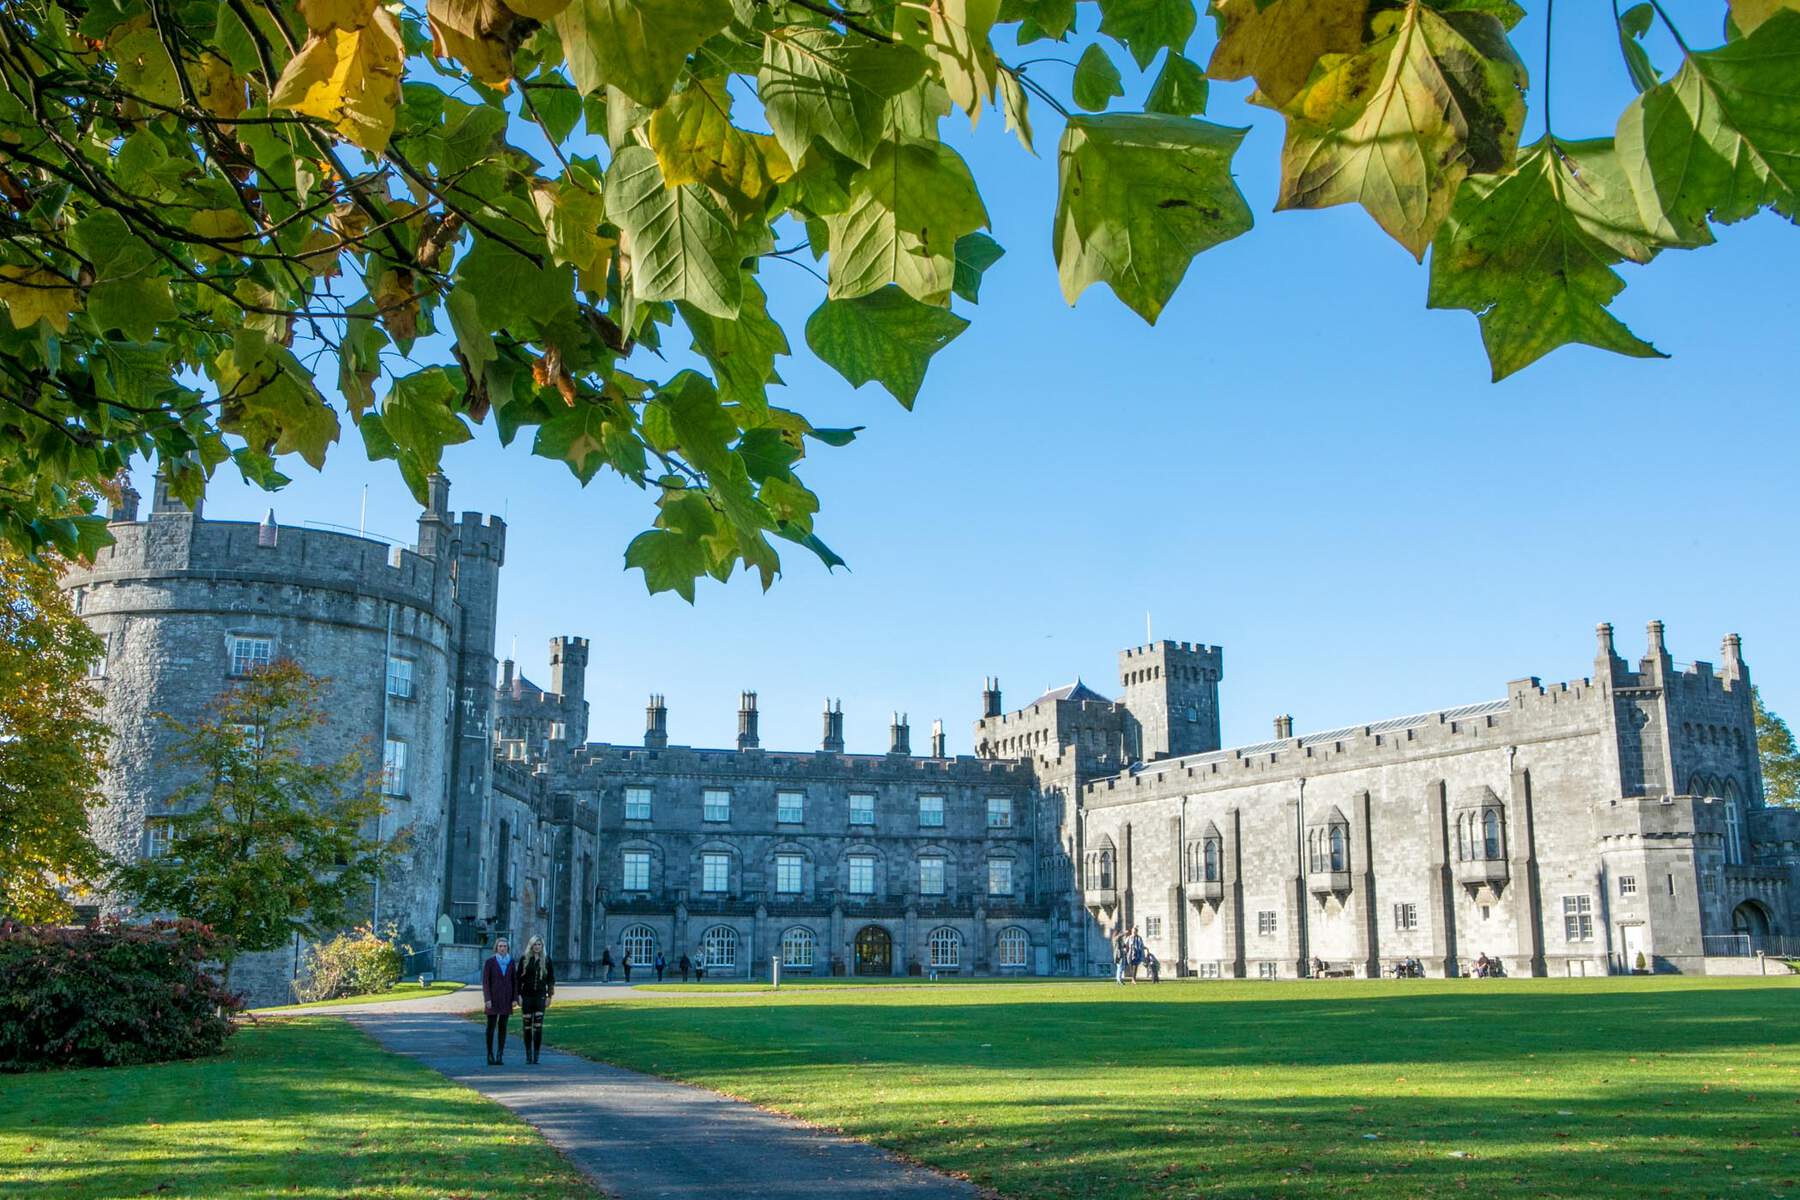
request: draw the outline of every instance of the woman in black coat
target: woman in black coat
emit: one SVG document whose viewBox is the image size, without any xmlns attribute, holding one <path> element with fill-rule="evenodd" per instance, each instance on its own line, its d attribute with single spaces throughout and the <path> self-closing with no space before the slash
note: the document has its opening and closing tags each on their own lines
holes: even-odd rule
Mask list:
<svg viewBox="0 0 1800 1200">
<path fill-rule="evenodd" d="M 534 936 L 530 941 L 526 952 L 517 969 L 519 999 L 528 1064 L 537 1064 L 541 1050 L 544 1014 L 555 989 L 555 974 L 552 959 L 545 953 L 542 938 Z"/>
</svg>

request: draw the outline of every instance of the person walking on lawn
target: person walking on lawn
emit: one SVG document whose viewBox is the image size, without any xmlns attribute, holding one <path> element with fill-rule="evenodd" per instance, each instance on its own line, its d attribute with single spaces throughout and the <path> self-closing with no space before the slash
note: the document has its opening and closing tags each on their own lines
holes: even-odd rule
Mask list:
<svg viewBox="0 0 1800 1200">
<path fill-rule="evenodd" d="M 656 954 L 654 960 L 654 967 L 658 984 L 662 983 L 667 965 L 665 955 L 659 950 Z"/>
<path fill-rule="evenodd" d="M 553 961 L 545 952 L 542 937 L 533 936 L 517 969 L 519 997 L 527 1064 L 537 1064 L 541 1050 L 544 1014 L 553 995 L 556 981 Z"/>
<path fill-rule="evenodd" d="M 631 982 L 631 975 L 633 967 L 631 952 L 627 949 L 623 953 L 621 961 L 621 967 L 624 981 L 628 986 Z"/>
<path fill-rule="evenodd" d="M 481 978 L 486 1024 L 486 1040 L 489 1065 L 502 1065 L 508 1026 L 512 1009 L 518 999 L 518 971 L 510 952 L 510 941 L 502 936 L 495 942 L 495 953 L 482 965 Z"/>
<path fill-rule="evenodd" d="M 688 955 L 685 953 L 680 956 L 678 964 L 683 984 L 688 982 L 692 967 L 692 962 Z"/>
</svg>

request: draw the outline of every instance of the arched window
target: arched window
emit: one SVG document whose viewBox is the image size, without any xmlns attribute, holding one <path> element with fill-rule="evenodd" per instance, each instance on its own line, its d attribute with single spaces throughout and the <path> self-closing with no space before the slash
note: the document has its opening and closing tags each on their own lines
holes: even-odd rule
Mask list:
<svg viewBox="0 0 1800 1200">
<path fill-rule="evenodd" d="M 931 931 L 928 937 L 929 965 L 933 969 L 954 969 L 959 967 L 962 939 L 959 932 L 950 927 L 940 927 Z"/>
<path fill-rule="evenodd" d="M 999 933 L 996 942 L 996 965 L 1002 968 L 1027 966 L 1030 946 L 1029 936 L 1024 929 L 1017 927 L 1008 927 Z"/>
<path fill-rule="evenodd" d="M 1742 834 L 1737 802 L 1734 797 L 1724 801 L 1724 812 L 1726 828 L 1726 862 L 1735 865 L 1742 864 L 1743 860 Z"/>
<path fill-rule="evenodd" d="M 1347 847 L 1344 826 L 1334 825 L 1330 827 L 1330 849 L 1331 871 L 1336 872 L 1343 872 L 1348 870 L 1347 861 Z"/>
<path fill-rule="evenodd" d="M 802 927 L 793 927 L 783 933 L 781 941 L 782 965 L 787 968 L 810 969 L 815 965 L 816 945 L 816 938 L 812 930 Z"/>
<path fill-rule="evenodd" d="M 654 931 L 648 926 L 639 924 L 627 928 L 621 936 L 621 946 L 624 953 L 629 954 L 635 964 L 644 965 L 653 961 L 656 951 L 656 939 Z"/>
<path fill-rule="evenodd" d="M 1099 876 L 1098 887 L 1102 889 L 1109 889 L 1114 886 L 1113 853 L 1110 847 L 1100 850 L 1099 861 Z"/>
<path fill-rule="evenodd" d="M 1220 878 L 1220 842 L 1208 839 L 1204 844 L 1204 871 L 1203 878 L 1205 882 L 1218 882 Z"/>
<path fill-rule="evenodd" d="M 1483 815 L 1482 822 L 1484 850 L 1484 857 L 1491 861 L 1502 858 L 1499 811 L 1489 808 Z"/>
<path fill-rule="evenodd" d="M 736 930 L 729 926 L 719 925 L 707 929 L 703 935 L 702 948 L 703 962 L 707 970 L 731 970 L 736 968 L 738 937 Z"/>
</svg>

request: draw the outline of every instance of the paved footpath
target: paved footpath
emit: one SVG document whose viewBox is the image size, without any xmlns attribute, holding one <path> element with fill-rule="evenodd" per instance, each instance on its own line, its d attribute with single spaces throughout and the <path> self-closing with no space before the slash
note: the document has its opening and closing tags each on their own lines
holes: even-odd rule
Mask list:
<svg viewBox="0 0 1800 1200">
<path fill-rule="evenodd" d="M 419 1006 L 451 1001 L 459 1008 L 479 1007 L 479 991 L 451 996 L 343 1013 L 389 1050 L 412 1057 L 509 1108 L 534 1127 L 614 1200 L 953 1200 L 976 1200 L 975 1186 L 904 1162 L 877 1148 L 839 1137 L 705 1090 L 617 1068 L 546 1047 L 537 1066 L 526 1066 L 515 1016 L 504 1068 L 485 1066 L 484 1027 L 445 1006 L 432 1012 Z"/>
</svg>

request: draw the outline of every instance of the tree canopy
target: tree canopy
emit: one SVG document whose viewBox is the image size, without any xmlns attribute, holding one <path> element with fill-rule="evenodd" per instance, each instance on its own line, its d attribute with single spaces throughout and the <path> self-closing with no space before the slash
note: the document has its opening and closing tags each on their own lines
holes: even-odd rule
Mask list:
<svg viewBox="0 0 1800 1200">
<path fill-rule="evenodd" d="M 110 733 L 97 716 L 102 697 L 88 679 L 95 666 L 103 666 L 104 643 L 82 622 L 57 584 L 57 564 L 27 561 L 20 552 L 0 546 L 0 914 L 28 921 L 47 921 L 69 915 L 63 884 L 97 878 L 102 862 L 89 834 L 89 811 L 103 801 L 101 785 Z"/>
<path fill-rule="evenodd" d="M 1800 746 L 1786 721 L 1765 706 L 1759 689 L 1752 693 L 1757 746 L 1763 779 L 1765 802 L 1800 807 Z"/>
<path fill-rule="evenodd" d="M 857 386 L 874 381 L 910 407 L 934 353 L 961 334 L 999 247 L 971 168 L 939 135 L 944 119 L 993 113 L 1034 153 L 1034 126 L 1060 125 L 1051 248 L 1070 304 L 1098 283 L 1154 323 L 1198 254 L 1250 231 L 1254 218 L 1232 175 L 1245 130 L 1208 121 L 1209 81 L 1253 81 L 1252 100 L 1284 116 L 1279 209 L 1356 204 L 1428 269 L 1428 305 L 1475 312 L 1496 379 L 1572 342 L 1642 357 L 1659 353 L 1607 310 L 1624 285 L 1616 266 L 1712 241 L 1712 228 L 1769 208 L 1795 218 L 1800 156 L 1800 0 L 1721 1 L 1719 37 L 1676 29 L 1657 2 L 1613 8 L 1619 64 L 1544 62 L 1534 81 L 1509 38 L 1526 11 L 1512 0 L 1210 0 L 1211 47 L 1188 0 L 670 0 L 17 0 L 0 9 L 0 536 L 20 547 L 87 554 L 106 537 L 91 492 L 138 456 L 156 456 L 177 495 L 192 501 L 226 461 L 260 486 L 279 487 L 291 455 L 316 468 L 344 436 L 396 467 L 419 498 L 443 451 L 486 422 L 587 481 L 606 469 L 645 488 L 656 515 L 625 553 L 653 589 L 692 595 L 697 577 L 776 576 L 782 539 L 838 563 L 813 529 L 820 502 L 797 473 L 809 449 L 852 439 L 772 400 L 790 334 L 769 316 L 761 268 L 778 260 L 813 273 L 820 301 L 802 330 L 807 350 Z M 1556 71 L 1624 69 L 1641 94 L 1575 140 L 1551 130 L 1522 148 L 1528 89 L 1546 92 Z M 1072 71 L 1011 49 L 1093 33 Z M 1126 71 L 1154 74 L 1141 111 L 1118 111 Z M 1674 37 L 1675 61 L 1655 61 L 1646 35 L 1659 23 Z M 689 348 L 706 369 L 663 370 L 662 351 Z"/>
</svg>

